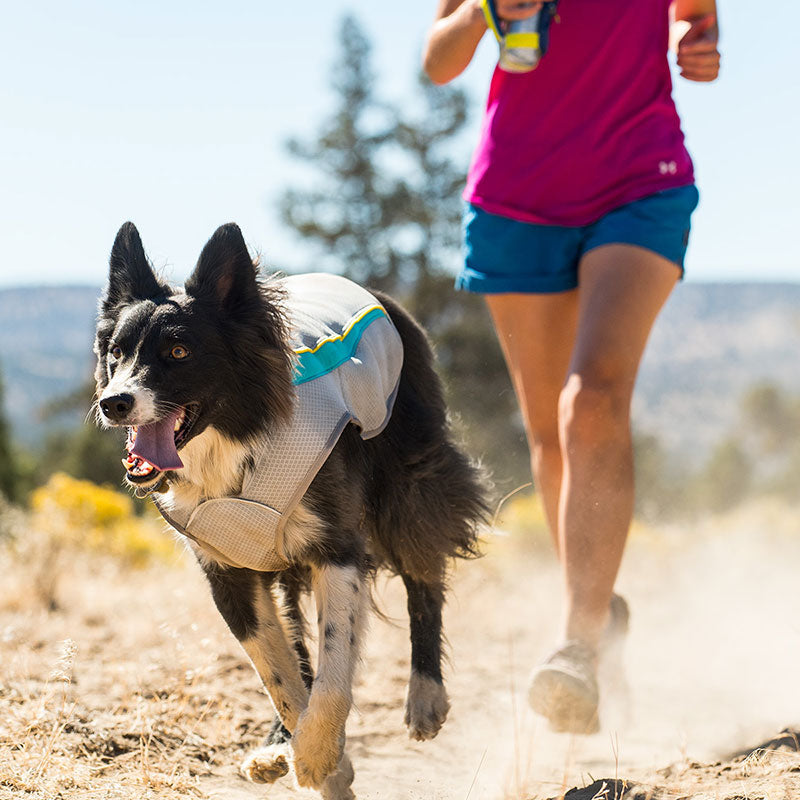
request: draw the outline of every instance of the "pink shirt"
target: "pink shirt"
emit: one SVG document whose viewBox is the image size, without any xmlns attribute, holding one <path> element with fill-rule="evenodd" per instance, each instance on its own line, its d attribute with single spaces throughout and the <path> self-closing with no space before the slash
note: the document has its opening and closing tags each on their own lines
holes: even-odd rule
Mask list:
<svg viewBox="0 0 800 800">
<path fill-rule="evenodd" d="M 538 224 L 577 226 L 587 225 L 617 207 L 662 190 L 693 183 L 693 170 L 671 94 L 672 85 L 667 57 L 669 0 L 560 0 L 558 8 L 559 20 L 552 23 L 549 49 L 535 71 L 516 75 L 495 68 L 478 145 L 472 159 L 464 199 L 491 213 Z"/>
</svg>

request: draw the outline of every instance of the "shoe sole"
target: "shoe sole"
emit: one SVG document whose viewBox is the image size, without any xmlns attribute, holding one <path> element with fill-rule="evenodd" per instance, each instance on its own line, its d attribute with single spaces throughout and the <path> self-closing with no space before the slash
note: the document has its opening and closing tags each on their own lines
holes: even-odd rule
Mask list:
<svg viewBox="0 0 800 800">
<path fill-rule="evenodd" d="M 560 670 L 544 665 L 537 670 L 531 682 L 528 699 L 532 709 L 549 720 L 550 728 L 556 732 L 588 735 L 599 732 L 598 699 L 597 694 L 588 689 L 583 681 Z"/>
</svg>

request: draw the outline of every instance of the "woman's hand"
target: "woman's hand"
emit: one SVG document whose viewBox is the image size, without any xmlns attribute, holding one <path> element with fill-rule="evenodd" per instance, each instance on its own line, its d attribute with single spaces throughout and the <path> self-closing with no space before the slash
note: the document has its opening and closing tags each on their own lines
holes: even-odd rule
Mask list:
<svg viewBox="0 0 800 800">
<path fill-rule="evenodd" d="M 680 69 L 681 76 L 689 80 L 700 82 L 710 82 L 715 80 L 719 74 L 721 57 L 717 48 L 718 40 L 718 29 L 716 15 L 710 14 L 694 20 L 685 22 L 690 26 L 686 32 L 680 39 L 677 46 L 677 63 Z"/>
</svg>

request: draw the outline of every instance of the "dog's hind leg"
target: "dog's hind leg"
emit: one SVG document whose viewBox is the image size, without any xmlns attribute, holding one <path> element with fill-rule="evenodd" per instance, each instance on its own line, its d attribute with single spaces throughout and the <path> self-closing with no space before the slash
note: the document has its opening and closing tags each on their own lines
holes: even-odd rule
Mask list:
<svg viewBox="0 0 800 800">
<path fill-rule="evenodd" d="M 410 623 L 411 653 L 411 671 L 405 709 L 405 722 L 410 738 L 421 741 L 435 738 L 445 720 L 450 707 L 441 672 L 442 647 L 442 610 L 444 599 L 443 581 L 423 582 L 403 573 L 402 577 L 407 591 Z"/>
<path fill-rule="evenodd" d="M 330 797 L 347 797 L 332 784 L 347 783 L 347 773 L 353 775 L 348 758 L 344 756 L 345 724 L 352 702 L 352 681 L 358 657 L 359 642 L 364 622 L 367 591 L 362 571 L 356 566 L 328 563 L 312 567 L 312 583 L 318 612 L 319 648 L 317 671 L 307 708 L 301 716 L 292 738 L 296 777 L 301 786 L 334 790 L 338 792 Z"/>
<path fill-rule="evenodd" d="M 293 731 L 308 699 L 308 692 L 302 677 L 296 652 L 290 646 L 281 623 L 270 588 L 270 583 L 274 576 L 245 569 L 229 569 L 210 564 L 203 564 L 216 606 L 249 657 L 269 694 L 282 723 L 288 731 Z M 241 766 L 242 773 L 251 781 L 266 783 L 273 782 L 289 772 L 289 750 L 287 745 L 274 744 L 252 752 Z"/>
</svg>

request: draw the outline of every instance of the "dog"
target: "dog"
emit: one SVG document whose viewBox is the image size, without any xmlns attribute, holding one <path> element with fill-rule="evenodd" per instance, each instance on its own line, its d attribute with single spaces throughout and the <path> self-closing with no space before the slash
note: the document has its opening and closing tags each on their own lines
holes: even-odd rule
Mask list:
<svg viewBox="0 0 800 800">
<path fill-rule="evenodd" d="M 302 279 L 262 277 L 236 224 L 221 225 L 207 243 L 184 287 L 174 288 L 154 273 L 135 225 L 126 222 L 117 234 L 110 257 L 108 283 L 99 303 L 96 338 L 96 412 L 101 425 L 128 427 L 126 481 L 138 496 L 151 495 L 160 511 L 192 548 L 207 578 L 216 607 L 251 660 L 277 712 L 267 744 L 248 756 L 241 769 L 248 779 L 269 783 L 293 770 L 297 783 L 335 799 L 352 797 L 353 768 L 344 752 L 345 724 L 352 701 L 352 681 L 369 604 L 371 579 L 380 567 L 400 576 L 407 590 L 411 645 L 411 671 L 404 710 L 409 737 L 423 741 L 437 736 L 450 707 L 442 676 L 442 614 L 448 566 L 453 557 L 476 557 L 488 509 L 483 472 L 454 442 L 429 340 L 414 319 L 387 295 L 367 292 L 344 278 L 319 274 Z M 312 590 L 318 614 L 318 656 L 313 670 L 300 602 Z M 296 307 L 315 299 L 326 314 L 340 292 L 349 304 L 339 329 Z M 330 391 L 344 407 L 325 412 L 317 396 Z M 280 497 L 275 503 L 259 494 L 270 481 Z M 301 408 L 303 391 L 313 396 L 306 411 Z M 310 330 L 298 333 L 298 318 Z"/>
</svg>

